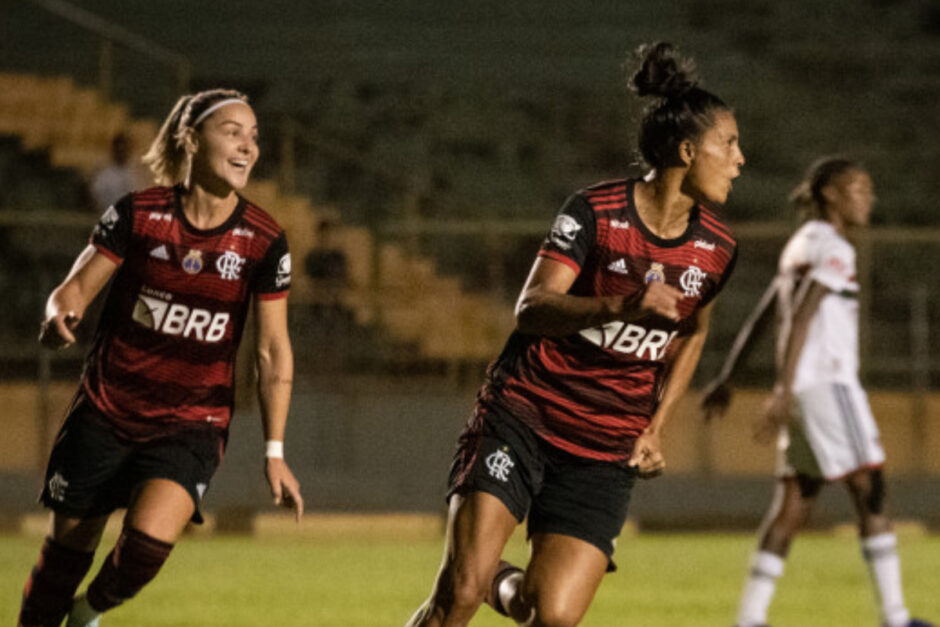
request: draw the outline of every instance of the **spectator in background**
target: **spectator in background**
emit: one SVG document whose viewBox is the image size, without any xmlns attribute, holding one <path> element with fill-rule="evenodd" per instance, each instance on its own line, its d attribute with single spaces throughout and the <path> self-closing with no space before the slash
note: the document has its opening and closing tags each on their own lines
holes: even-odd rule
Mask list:
<svg viewBox="0 0 940 627">
<path fill-rule="evenodd" d="M 96 173 L 93 177 L 90 188 L 95 210 L 104 210 L 130 192 L 141 187 L 141 181 L 137 171 L 130 158 L 131 154 L 131 144 L 127 135 L 121 132 L 113 136 L 111 144 L 110 164 Z"/>
</svg>

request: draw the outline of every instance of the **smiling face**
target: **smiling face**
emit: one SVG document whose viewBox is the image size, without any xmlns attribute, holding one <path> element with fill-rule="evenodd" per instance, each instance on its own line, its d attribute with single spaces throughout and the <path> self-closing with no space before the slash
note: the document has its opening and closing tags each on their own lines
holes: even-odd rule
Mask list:
<svg viewBox="0 0 940 627">
<path fill-rule="evenodd" d="M 248 182 L 251 171 L 259 156 L 257 120 L 251 107 L 245 103 L 238 102 L 225 105 L 210 115 L 194 133 L 193 142 L 192 179 L 212 188 L 225 187 L 236 190 L 242 190 Z"/>
<path fill-rule="evenodd" d="M 826 208 L 832 220 L 838 220 L 846 226 L 864 226 L 868 224 L 875 199 L 873 183 L 868 173 L 862 170 L 850 169 L 837 175 L 821 190 L 826 203 Z"/>
<path fill-rule="evenodd" d="M 732 187 L 732 181 L 740 175 L 740 168 L 745 162 L 743 154 L 738 143 L 738 127 L 733 114 L 726 110 L 720 110 L 714 113 L 714 122 L 701 136 L 697 141 L 691 143 L 685 160 L 688 166 L 684 187 L 688 193 L 700 201 L 720 205 L 726 202 Z"/>
</svg>

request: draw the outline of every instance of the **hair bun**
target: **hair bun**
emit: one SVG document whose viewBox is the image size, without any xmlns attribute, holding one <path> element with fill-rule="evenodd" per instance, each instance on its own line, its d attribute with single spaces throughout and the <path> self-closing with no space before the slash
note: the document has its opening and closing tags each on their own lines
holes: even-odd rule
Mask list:
<svg viewBox="0 0 940 627">
<path fill-rule="evenodd" d="M 639 60 L 639 67 L 632 77 L 631 86 L 639 96 L 656 96 L 667 98 L 682 96 L 696 86 L 697 78 L 694 73 L 694 61 L 680 56 L 670 43 L 663 42 L 644 44 L 637 49 L 636 56 Z"/>
</svg>

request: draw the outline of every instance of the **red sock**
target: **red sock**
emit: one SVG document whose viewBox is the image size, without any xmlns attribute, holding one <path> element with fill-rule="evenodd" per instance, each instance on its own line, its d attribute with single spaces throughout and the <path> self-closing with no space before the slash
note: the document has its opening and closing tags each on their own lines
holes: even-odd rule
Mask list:
<svg viewBox="0 0 940 627">
<path fill-rule="evenodd" d="M 38 561 L 32 571 L 24 589 L 18 625 L 27 626 L 58 626 L 69 611 L 75 591 L 92 564 L 94 553 L 72 549 L 55 542 L 52 538 L 47 537 L 42 547 Z"/>
<path fill-rule="evenodd" d="M 99 572 L 87 589 L 87 599 L 92 608 L 99 612 L 103 612 L 117 606 L 136 595 L 146 584 L 154 578 L 171 552 L 173 545 L 156 539 L 135 529 L 124 527 L 115 547 L 107 557 Z"/>
</svg>

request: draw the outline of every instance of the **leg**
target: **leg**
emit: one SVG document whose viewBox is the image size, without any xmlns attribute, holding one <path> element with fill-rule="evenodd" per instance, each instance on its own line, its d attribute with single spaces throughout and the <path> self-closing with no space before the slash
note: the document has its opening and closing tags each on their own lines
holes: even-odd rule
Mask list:
<svg viewBox="0 0 940 627">
<path fill-rule="evenodd" d="M 532 556 L 523 580 L 521 593 L 508 603 L 508 611 L 517 622 L 535 627 L 570 627 L 578 624 L 587 610 L 606 572 L 609 562 L 608 556 L 592 543 L 571 536 L 549 533 L 532 535 Z"/>
<path fill-rule="evenodd" d="M 75 591 L 91 566 L 94 553 L 108 518 L 104 516 L 85 519 L 70 517 L 54 513 L 51 517 L 52 532 L 46 539 L 41 550 L 39 559 L 32 571 L 25 587 L 18 624 L 24 626 L 59 625 L 70 609 Z"/>
<path fill-rule="evenodd" d="M 88 624 L 100 614 L 131 598 L 153 579 L 168 557 L 174 543 L 195 511 L 195 505 L 191 496 L 179 483 L 165 479 L 149 479 L 141 484 L 133 496 L 124 521 L 124 528 L 114 548 L 107 557 L 98 574 L 89 586 L 85 597 L 78 600 L 70 616 L 69 627 Z"/>
<path fill-rule="evenodd" d="M 69 414 L 58 435 L 48 463 L 42 496 L 43 504 L 54 511 L 51 517 L 51 531 L 42 548 L 39 559 L 29 578 L 24 591 L 20 620 L 21 625 L 58 625 L 70 608 L 75 591 L 91 566 L 93 557 L 113 505 L 103 497 L 109 492 L 108 484 L 124 459 L 125 448 L 115 435 L 94 418 L 95 411 L 87 404 L 77 404 Z"/>
<path fill-rule="evenodd" d="M 616 464 L 586 460 L 546 445 L 547 464 L 542 489 L 533 500 L 528 519 L 528 530 L 532 548 L 531 559 L 524 573 L 517 571 L 498 585 L 500 604 L 514 620 L 525 625 L 565 627 L 578 624 L 585 615 L 606 572 L 615 568 L 611 558 L 626 519 L 631 492 L 637 476 L 636 470 Z"/>
<path fill-rule="evenodd" d="M 456 626 L 467 625 L 483 601 L 489 588 L 503 549 L 518 522 L 503 502 L 493 495 L 477 491 L 464 496 L 457 494 L 451 497 L 443 561 L 430 598 L 409 621 L 409 627 L 428 626 Z"/>
<path fill-rule="evenodd" d="M 770 552 L 782 558 L 787 556 L 792 539 L 807 521 L 819 492 L 824 484 L 824 480 L 799 473 L 794 477 L 786 477 L 779 480 L 774 499 L 761 527 L 759 545 L 761 551 Z"/>
<path fill-rule="evenodd" d="M 765 624 L 768 609 L 774 593 L 776 580 L 782 575 L 786 556 L 793 538 L 806 521 L 824 482 L 820 479 L 800 474 L 794 477 L 783 477 L 778 483 L 773 502 L 760 531 L 759 550 L 753 557 L 751 567 L 740 602 L 738 617 L 738 627 L 752 627 Z"/>
<path fill-rule="evenodd" d="M 883 476 L 881 469 L 855 471 L 845 478 L 845 485 L 850 493 L 858 515 L 863 556 L 867 562 L 881 607 L 882 618 L 886 626 L 891 627 L 907 625 L 910 617 L 903 598 L 899 559 L 897 553 L 897 540 L 891 529 L 891 522 L 884 508 L 885 492 Z"/>
<path fill-rule="evenodd" d="M 847 475 L 844 480 L 844 484 L 849 492 L 858 515 L 859 529 L 862 538 L 888 533 L 892 531 L 891 522 L 885 507 L 886 492 L 882 469 L 860 470 Z"/>
</svg>

